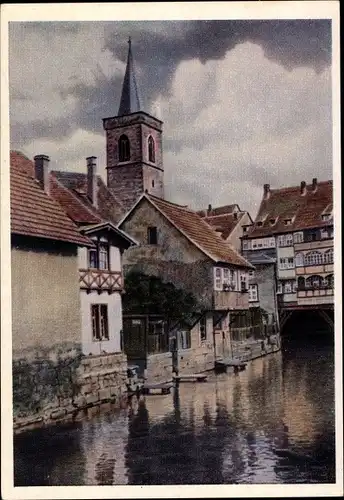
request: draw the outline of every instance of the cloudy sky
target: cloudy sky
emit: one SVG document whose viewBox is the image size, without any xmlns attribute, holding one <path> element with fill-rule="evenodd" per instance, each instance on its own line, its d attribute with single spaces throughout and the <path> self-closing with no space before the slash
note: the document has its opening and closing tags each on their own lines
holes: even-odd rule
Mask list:
<svg viewBox="0 0 344 500">
<path fill-rule="evenodd" d="M 166 195 L 171 201 L 187 204 L 196 209 L 235 202 L 255 216 L 262 194 L 263 184 L 268 183 L 273 187 L 297 184 L 303 180 L 310 181 L 314 176 L 323 181 L 332 177 L 331 66 L 331 22 L 327 20 L 237 21 L 72 22 L 10 23 L 10 106 L 11 148 L 20 150 L 30 157 L 42 153 L 50 155 L 53 169 L 86 171 L 85 158 L 91 155 L 98 156 L 101 174 L 105 176 L 105 136 L 102 126 L 102 118 L 117 115 L 128 47 L 127 40 L 131 36 L 137 76 L 143 108 L 164 121 L 164 160 Z"/>
</svg>

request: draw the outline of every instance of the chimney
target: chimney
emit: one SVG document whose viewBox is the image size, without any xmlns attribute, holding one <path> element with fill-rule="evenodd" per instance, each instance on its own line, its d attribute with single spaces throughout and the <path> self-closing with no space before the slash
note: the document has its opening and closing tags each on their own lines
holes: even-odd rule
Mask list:
<svg viewBox="0 0 344 500">
<path fill-rule="evenodd" d="M 306 182 L 304 181 L 302 181 L 300 187 L 300 191 L 301 195 L 305 195 L 306 193 Z"/>
<path fill-rule="evenodd" d="M 268 199 L 270 196 L 270 185 L 268 184 L 264 184 L 264 199 Z"/>
<path fill-rule="evenodd" d="M 312 181 L 312 191 L 315 192 L 317 188 L 317 178 L 313 178 Z"/>
<path fill-rule="evenodd" d="M 50 160 L 49 156 L 45 155 L 37 155 L 34 157 L 35 169 L 35 177 L 39 182 L 41 186 L 42 189 L 48 194 L 49 194 L 49 164 Z"/>
<path fill-rule="evenodd" d="M 96 162 L 97 158 L 93 156 L 86 158 L 87 164 L 87 195 L 91 202 L 92 202 L 93 206 L 97 207 L 97 167 Z"/>
<path fill-rule="evenodd" d="M 210 203 L 208 206 L 207 214 L 208 216 L 211 215 L 212 210 L 212 206 Z"/>
</svg>

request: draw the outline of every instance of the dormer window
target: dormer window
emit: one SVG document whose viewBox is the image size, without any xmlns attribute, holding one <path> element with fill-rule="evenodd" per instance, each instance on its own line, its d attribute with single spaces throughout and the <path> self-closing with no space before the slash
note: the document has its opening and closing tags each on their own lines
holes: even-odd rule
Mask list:
<svg viewBox="0 0 344 500">
<path fill-rule="evenodd" d="M 119 162 L 123 162 L 131 160 L 130 159 L 130 143 L 128 138 L 126 135 L 122 135 L 119 139 L 118 146 L 118 154 Z"/>
<path fill-rule="evenodd" d="M 270 221 L 270 225 L 272 226 L 276 224 L 277 219 L 275 218 L 271 218 Z"/>
<path fill-rule="evenodd" d="M 262 227 L 263 225 L 263 221 L 258 221 L 257 224 L 258 227 Z"/>
<path fill-rule="evenodd" d="M 149 162 L 154 163 L 155 163 L 155 144 L 154 140 L 152 136 L 149 136 L 148 141 L 148 154 Z"/>
<path fill-rule="evenodd" d="M 327 221 L 331 219 L 332 217 L 332 213 L 326 213 L 322 214 L 322 219 L 323 221 Z"/>
<path fill-rule="evenodd" d="M 284 220 L 284 224 L 287 226 L 291 225 L 292 223 L 292 219 L 290 218 L 288 218 Z"/>
</svg>

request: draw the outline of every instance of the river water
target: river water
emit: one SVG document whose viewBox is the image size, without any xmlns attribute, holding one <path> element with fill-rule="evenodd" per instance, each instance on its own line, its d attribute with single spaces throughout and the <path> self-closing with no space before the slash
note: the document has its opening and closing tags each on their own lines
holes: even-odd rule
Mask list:
<svg viewBox="0 0 344 500">
<path fill-rule="evenodd" d="M 210 374 L 206 383 L 183 383 L 172 395 L 134 398 L 130 407 L 117 411 L 108 404 L 97 410 L 89 411 L 75 423 L 48 429 L 34 431 L 17 436 L 14 441 L 15 486 L 96 485 L 224 484 L 335 483 L 334 390 L 334 362 L 333 347 L 318 341 L 310 344 L 284 342 L 281 352 L 269 355 L 249 363 L 246 370 L 237 374 Z M 291 450 L 296 457 L 282 457 L 277 453 L 280 448 Z"/>
</svg>

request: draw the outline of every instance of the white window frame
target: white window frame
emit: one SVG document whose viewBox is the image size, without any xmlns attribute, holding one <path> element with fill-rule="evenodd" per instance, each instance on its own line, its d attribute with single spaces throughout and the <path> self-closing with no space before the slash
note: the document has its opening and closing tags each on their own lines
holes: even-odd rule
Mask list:
<svg viewBox="0 0 344 500">
<path fill-rule="evenodd" d="M 292 246 L 293 244 L 293 235 L 289 233 L 285 235 L 285 246 Z"/>
<path fill-rule="evenodd" d="M 283 270 L 286 269 L 287 269 L 287 264 L 286 259 L 288 258 L 284 257 L 280 257 L 279 260 L 279 269 Z"/>
<path fill-rule="evenodd" d="M 240 271 L 240 291 L 244 290 L 242 289 L 248 290 L 248 278 L 247 273 L 242 271 L 241 273 Z"/>
<path fill-rule="evenodd" d="M 323 264 L 324 260 L 323 255 L 321 252 L 317 251 L 311 251 L 306 254 L 304 259 L 305 265 L 306 266 L 320 265 Z"/>
<path fill-rule="evenodd" d="M 331 248 L 324 252 L 323 257 L 323 263 L 326 264 L 333 264 L 334 262 L 334 252 L 333 248 Z"/>
<path fill-rule="evenodd" d="M 293 238 L 294 236 L 294 243 L 302 243 L 303 241 L 303 232 L 298 232 L 294 233 Z"/>
<path fill-rule="evenodd" d="M 234 286 L 233 291 L 237 291 L 238 287 L 238 280 L 237 271 L 232 269 L 230 269 L 230 285 Z"/>
<path fill-rule="evenodd" d="M 284 285 L 284 292 L 285 294 L 292 293 L 292 283 L 288 281 L 286 281 Z"/>
<path fill-rule="evenodd" d="M 223 268 L 222 271 L 222 275 L 223 283 L 221 284 L 225 285 L 229 285 L 230 283 L 230 270 L 227 268 Z"/>
<path fill-rule="evenodd" d="M 294 257 L 287 257 L 287 269 L 294 269 L 295 267 Z"/>
<path fill-rule="evenodd" d="M 281 282 L 278 282 L 277 285 L 277 289 L 276 293 L 278 294 L 282 294 L 283 292 L 283 286 Z"/>
<path fill-rule="evenodd" d="M 214 270 L 214 289 L 219 291 L 222 290 L 223 286 L 222 275 L 222 268 L 218 267 L 215 267 Z"/>
<path fill-rule="evenodd" d="M 300 252 L 295 255 L 295 267 L 303 267 L 304 265 L 304 254 Z"/>
<path fill-rule="evenodd" d="M 254 285 L 249 285 L 249 302 L 258 302 L 258 288 L 257 284 L 252 284 Z"/>
</svg>

